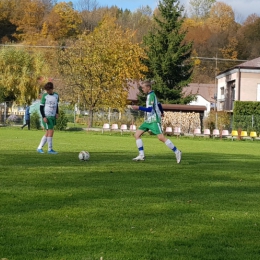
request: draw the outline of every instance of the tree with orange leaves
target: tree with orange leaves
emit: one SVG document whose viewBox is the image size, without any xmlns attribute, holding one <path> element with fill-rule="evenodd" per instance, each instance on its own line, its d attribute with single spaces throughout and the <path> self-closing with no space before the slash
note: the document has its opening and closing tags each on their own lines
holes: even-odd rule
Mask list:
<svg viewBox="0 0 260 260">
<path fill-rule="evenodd" d="M 137 44 L 131 43 L 135 33 L 130 30 L 123 30 L 115 23 L 115 19 L 110 17 L 106 16 L 98 27 L 91 33 L 87 35 L 85 34 L 81 35 L 78 40 L 73 42 L 69 47 L 59 50 L 59 66 L 60 72 L 70 90 L 69 97 L 72 102 L 77 103 L 79 97 L 84 106 L 90 111 L 91 116 L 94 109 L 110 107 L 121 109 L 125 109 L 129 87 L 127 83 L 127 79 L 140 80 L 143 76 L 142 71 L 146 70 L 145 66 L 141 64 L 140 59 L 144 58 L 144 53 L 142 48 Z M 89 126 L 92 126 L 92 118 L 90 117 Z"/>
</svg>

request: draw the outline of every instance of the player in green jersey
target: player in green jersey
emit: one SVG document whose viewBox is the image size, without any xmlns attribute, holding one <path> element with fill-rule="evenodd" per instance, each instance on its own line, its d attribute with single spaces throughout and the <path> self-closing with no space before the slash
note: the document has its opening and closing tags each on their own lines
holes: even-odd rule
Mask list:
<svg viewBox="0 0 260 260">
<path fill-rule="evenodd" d="M 143 143 L 141 137 L 143 133 L 149 130 L 154 134 L 157 135 L 158 139 L 163 142 L 175 153 L 176 157 L 177 163 L 181 163 L 181 155 L 182 155 L 181 151 L 177 149 L 171 141 L 165 137 L 162 131 L 161 124 L 161 115 L 162 109 L 160 104 L 159 104 L 156 96 L 152 89 L 152 85 L 150 81 L 144 81 L 141 86 L 144 93 L 147 94 L 146 107 L 144 107 L 133 105 L 132 109 L 136 110 L 140 110 L 146 112 L 146 117 L 144 122 L 135 133 L 136 144 L 139 151 L 139 155 L 132 160 L 137 161 L 142 161 L 145 159 Z"/>
<path fill-rule="evenodd" d="M 40 112 L 42 116 L 42 122 L 44 127 L 46 131 L 45 135 L 43 136 L 37 149 L 37 152 L 41 153 L 45 153 L 42 149 L 46 142 L 48 143 L 48 153 L 51 154 L 57 154 L 57 152 L 52 149 L 53 136 L 54 132 L 54 127 L 56 124 L 56 120 L 58 117 L 58 113 L 59 115 L 58 109 L 59 95 L 55 92 L 53 91 L 54 87 L 52 82 L 48 82 L 44 87 L 46 91 L 42 96 L 40 104 Z"/>
</svg>

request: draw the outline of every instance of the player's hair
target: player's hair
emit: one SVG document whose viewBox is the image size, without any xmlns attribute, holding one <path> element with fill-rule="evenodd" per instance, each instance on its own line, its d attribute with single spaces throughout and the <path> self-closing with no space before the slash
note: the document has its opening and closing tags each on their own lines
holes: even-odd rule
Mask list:
<svg viewBox="0 0 260 260">
<path fill-rule="evenodd" d="M 53 85 L 53 83 L 51 82 L 47 82 L 44 87 L 45 90 L 49 90 L 54 88 Z"/>
<path fill-rule="evenodd" d="M 149 80 L 144 80 L 142 83 L 142 85 L 148 86 L 152 87 L 152 82 Z"/>
</svg>

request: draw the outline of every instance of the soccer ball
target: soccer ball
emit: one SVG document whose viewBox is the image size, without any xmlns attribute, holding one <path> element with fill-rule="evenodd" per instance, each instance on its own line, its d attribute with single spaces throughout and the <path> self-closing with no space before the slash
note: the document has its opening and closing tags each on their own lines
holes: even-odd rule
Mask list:
<svg viewBox="0 0 260 260">
<path fill-rule="evenodd" d="M 84 161 L 85 161 L 89 160 L 90 156 L 89 152 L 87 151 L 81 151 L 78 156 L 79 160 Z"/>
</svg>

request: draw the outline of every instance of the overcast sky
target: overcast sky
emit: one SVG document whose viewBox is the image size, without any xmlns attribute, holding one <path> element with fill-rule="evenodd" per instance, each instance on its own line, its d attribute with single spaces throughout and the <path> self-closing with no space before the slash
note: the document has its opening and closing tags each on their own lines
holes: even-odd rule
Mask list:
<svg viewBox="0 0 260 260">
<path fill-rule="evenodd" d="M 229 5 L 230 5 L 235 13 L 236 19 L 239 22 L 246 19 L 248 15 L 255 13 L 260 16 L 260 0 L 224 0 L 220 2 L 223 2 Z M 97 0 L 97 3 L 101 6 L 110 6 L 115 5 L 123 9 L 129 9 L 132 11 L 134 11 L 142 6 L 150 6 L 153 10 L 157 5 L 158 1 L 156 0 Z M 180 3 L 187 9 L 189 2 L 189 0 L 180 0 Z"/>
</svg>

